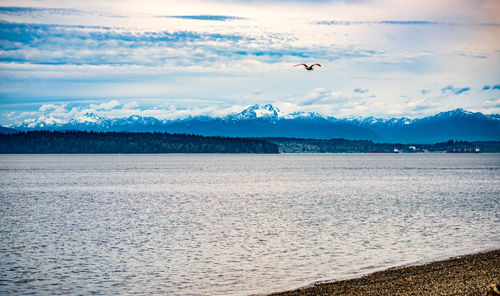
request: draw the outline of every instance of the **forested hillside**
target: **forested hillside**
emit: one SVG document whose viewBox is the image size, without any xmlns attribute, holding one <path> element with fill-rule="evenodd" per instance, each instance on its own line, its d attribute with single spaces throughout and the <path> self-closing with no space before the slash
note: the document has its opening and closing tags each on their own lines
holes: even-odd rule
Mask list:
<svg viewBox="0 0 500 296">
<path fill-rule="evenodd" d="M 31 153 L 145 153 L 278 153 L 277 145 L 264 140 L 245 138 L 207 137 L 191 135 L 160 133 L 125 133 L 108 132 L 104 133 L 96 132 L 68 131 L 66 132 L 33 131 L 13 134 L 0 134 L 0 153 L 18 153 L 22 154 Z"/>
</svg>

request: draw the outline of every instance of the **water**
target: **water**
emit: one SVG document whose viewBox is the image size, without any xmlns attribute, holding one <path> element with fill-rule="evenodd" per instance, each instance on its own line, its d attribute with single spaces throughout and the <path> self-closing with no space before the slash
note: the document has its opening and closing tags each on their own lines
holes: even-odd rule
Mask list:
<svg viewBox="0 0 500 296">
<path fill-rule="evenodd" d="M 425 262 L 457 255 L 499 248 L 500 241 L 500 154 L 388 154 L 334 154 L 296 155 L 0 155 L 0 294 L 93 294 L 247 295 L 295 288 L 317 281 L 347 278 L 394 266 Z"/>
</svg>

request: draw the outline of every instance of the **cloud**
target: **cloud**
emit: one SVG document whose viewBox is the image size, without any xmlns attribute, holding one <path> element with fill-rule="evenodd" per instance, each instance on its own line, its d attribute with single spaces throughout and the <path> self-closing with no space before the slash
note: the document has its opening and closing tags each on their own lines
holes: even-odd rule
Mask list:
<svg viewBox="0 0 500 296">
<path fill-rule="evenodd" d="M 430 91 L 430 89 L 423 89 L 419 92 L 423 95 L 425 95 L 429 93 Z"/>
<path fill-rule="evenodd" d="M 70 17 L 79 16 L 86 16 L 93 15 L 109 17 L 118 17 L 123 18 L 125 16 L 108 12 L 95 10 L 85 10 L 65 8 L 57 8 L 35 7 L 29 7 L 7 6 L 0 6 L 0 15 L 13 16 L 29 16 L 34 18 L 49 17 L 57 15 L 60 16 L 66 16 Z"/>
<path fill-rule="evenodd" d="M 140 106 L 139 105 L 136 101 L 135 101 L 133 101 L 128 103 L 124 105 L 123 105 L 122 109 L 125 110 L 129 110 L 134 109 Z"/>
<path fill-rule="evenodd" d="M 306 95 L 302 97 L 294 98 L 294 102 L 301 106 L 316 105 L 321 105 L 334 103 L 346 100 L 346 98 L 339 92 L 329 90 L 322 87 L 319 87 L 314 89 Z"/>
<path fill-rule="evenodd" d="M 370 111 L 374 111 L 379 108 L 374 107 L 376 104 L 376 100 L 370 95 L 362 93 L 354 93 L 350 91 L 345 92 L 332 90 L 321 87 L 318 87 L 313 89 L 305 95 L 281 99 L 272 103 L 285 113 L 304 112 L 311 112 L 318 113 L 329 116 L 342 117 L 350 117 L 368 114 Z"/>
<path fill-rule="evenodd" d="M 117 100 L 111 100 L 110 102 L 104 103 L 99 104 L 99 105 L 92 104 L 91 103 L 89 107 L 96 110 L 111 110 L 121 105 L 120 104 Z"/>
<path fill-rule="evenodd" d="M 411 101 L 410 99 L 405 105 L 405 110 L 408 112 L 419 112 L 423 110 L 426 110 L 434 108 L 438 106 L 439 105 L 435 102 L 424 100 L 417 100 Z"/>
<path fill-rule="evenodd" d="M 455 88 L 451 85 L 449 85 L 441 89 L 441 91 L 444 95 L 445 94 L 449 92 L 450 92 L 455 95 L 459 95 L 460 94 L 465 93 L 471 90 L 471 88 L 469 87 Z"/>
<path fill-rule="evenodd" d="M 5 63 L 25 63 L 44 65 L 107 65 L 118 66 L 125 65 L 155 67 L 161 66 L 178 67 L 190 67 L 197 65 L 213 69 L 220 69 L 222 64 L 232 69 L 247 61 L 258 61 L 265 64 L 272 64 L 286 61 L 290 63 L 313 58 L 316 60 L 331 61 L 342 59 L 368 59 L 385 54 L 374 49 L 342 45 L 324 46 L 320 44 L 297 43 L 299 36 L 286 32 L 260 29 L 257 33 L 246 30 L 235 30 L 229 26 L 216 30 L 199 26 L 183 26 L 190 29 L 147 30 L 124 27 L 81 25 L 22 23 L 0 21 L 0 60 Z M 183 18 L 208 20 L 231 19 L 240 18 L 235 16 L 215 15 L 179 16 Z M 400 56 L 406 61 L 411 60 L 408 56 Z"/>
<path fill-rule="evenodd" d="M 4 114 L 6 118 L 10 118 L 9 119 L 14 117 L 16 113 L 15 111 L 10 111 L 12 112 L 4 113 Z"/>
<path fill-rule="evenodd" d="M 339 2 L 347 2 L 345 3 L 359 2 L 366 1 L 364 0 L 228 0 L 232 2 L 253 3 L 266 3 L 270 2 L 279 3 L 294 3 L 294 2 L 298 3 L 302 3 L 304 2 L 309 4 L 312 3 L 318 3 Z"/>
<path fill-rule="evenodd" d="M 39 111 L 43 112 L 56 109 L 61 105 L 51 104 L 43 104 L 39 109 Z"/>
<path fill-rule="evenodd" d="M 156 32 L 144 31 L 135 31 L 106 27 L 34 24 L 24 23 L 11 23 L 0 21 L 0 59 L 4 62 L 11 62 L 60 65 L 60 64 L 95 65 L 144 65 L 155 66 L 167 63 L 181 65 L 190 65 L 194 63 L 205 63 L 215 56 L 225 57 L 230 56 L 237 56 L 234 52 L 236 48 L 245 48 L 236 44 L 250 42 L 248 38 L 235 34 L 207 33 L 188 31 L 160 31 Z"/>
<path fill-rule="evenodd" d="M 466 92 L 470 91 L 470 87 L 464 87 L 457 90 L 454 90 L 454 92 L 456 95 L 461 94 L 465 92 Z"/>
<path fill-rule="evenodd" d="M 492 100 L 488 100 L 484 102 L 482 106 L 488 109 L 493 108 L 500 108 L 500 99 L 494 100 L 494 99 Z"/>
<path fill-rule="evenodd" d="M 441 92 L 444 93 L 448 91 L 453 91 L 454 87 L 453 89 L 453 86 L 449 85 L 441 89 Z"/>
<path fill-rule="evenodd" d="M 5 15 L 24 15 L 28 14 L 32 16 L 38 16 L 42 14 L 51 14 L 72 15 L 82 15 L 82 11 L 77 9 L 59 8 L 49 8 L 27 7 L 12 7 L 0 6 L 0 14 Z"/>
<path fill-rule="evenodd" d="M 444 22 L 428 21 L 400 21 L 390 20 L 368 21 L 353 21 L 333 20 L 327 21 L 318 21 L 314 24 L 323 25 L 335 25 L 339 26 L 362 25 L 442 25 L 449 24 Z"/>
<path fill-rule="evenodd" d="M 457 55 L 467 57 L 479 59 L 486 59 L 488 58 L 488 54 L 479 54 L 467 52 L 457 52 Z"/>
<path fill-rule="evenodd" d="M 481 1 L 481 5 L 465 0 L 446 0 L 434 3 L 408 0 L 396 5 L 391 0 L 335 1 L 273 1 L 184 1 L 178 0 L 129 2 L 88 0 L 83 5 L 70 1 L 37 0 L 21 4 L 40 7 L 0 7 L 0 110 L 21 112 L 41 106 L 27 105 L 67 102 L 66 113 L 88 110 L 115 116 L 137 112 L 166 116 L 196 112 L 222 112 L 229 107 L 275 100 L 296 104 L 297 110 L 317 111 L 329 114 L 370 115 L 413 111 L 404 108 L 400 94 L 416 94 L 419 98 L 434 99 L 454 108 L 480 105 L 492 95 L 488 92 L 473 93 L 466 86 L 480 85 L 499 74 L 500 52 L 496 42 L 490 38 L 498 33 L 496 12 L 500 6 L 494 1 Z M 292 64 L 315 62 L 325 65 L 318 72 L 294 71 Z M 146 103 L 146 99 L 169 100 L 169 104 L 155 105 Z M 83 107 L 70 103 L 87 99 Z M 412 108 L 428 111 L 423 103 Z M 440 92 L 451 80 L 456 84 Z M 58 108 L 46 106 L 44 112 L 51 112 Z M 319 20 L 333 23 L 320 25 L 313 23 Z M 108 105 L 116 99 L 121 105 Z M 109 11 L 108 16 L 98 9 Z M 421 92 L 432 88 L 429 94 Z M 127 16 L 119 19 L 113 15 Z M 216 104 L 222 107 L 208 108 Z"/>
<path fill-rule="evenodd" d="M 332 20 L 328 21 L 326 20 L 313 22 L 318 25 L 340 26 L 363 25 L 389 25 L 412 26 L 465 26 L 496 27 L 500 26 L 500 23 L 469 23 L 447 22 L 438 21 L 420 20 L 387 20 L 365 21 L 354 21 Z"/>
<path fill-rule="evenodd" d="M 75 115 L 75 110 L 67 110 L 68 102 L 62 102 L 60 103 L 53 103 L 43 104 L 38 108 L 38 112 L 24 112 L 19 115 L 18 118 L 31 117 L 28 119 L 34 119 L 32 118 L 37 117 L 44 116 L 53 117 L 58 120 L 64 121 L 65 118 L 70 118 Z"/>
<path fill-rule="evenodd" d="M 495 84 L 497 85 L 485 85 L 482 87 L 482 91 L 496 90 L 500 90 L 500 84 Z"/>
<path fill-rule="evenodd" d="M 197 20 L 214 21 L 219 21 L 238 20 L 246 19 L 244 18 L 235 16 L 215 15 L 181 15 L 177 16 L 157 16 L 160 17 L 172 18 L 185 19 Z"/>
<path fill-rule="evenodd" d="M 363 94 L 369 91 L 369 89 L 354 88 L 356 89 L 352 90 L 356 93 L 360 93 Z"/>
<path fill-rule="evenodd" d="M 89 118 L 89 113 L 108 118 L 121 118 L 136 115 L 144 117 L 154 117 L 161 120 L 168 119 L 180 119 L 195 116 L 210 116 L 221 117 L 235 112 L 239 112 L 245 108 L 245 106 L 239 105 L 235 105 L 227 107 L 214 105 L 200 107 L 178 108 L 172 105 L 168 106 L 146 106 L 142 106 L 135 101 L 131 101 L 123 105 L 122 108 L 115 108 L 120 105 L 118 101 L 114 100 L 109 102 L 100 104 L 78 104 L 72 103 L 44 104 L 38 108 L 38 111 L 24 112 L 20 113 L 16 112 L 10 112 L 8 118 L 18 123 L 25 121 L 35 122 L 37 118 L 50 118 L 60 123 L 64 123 L 74 119 L 82 119 Z"/>
</svg>

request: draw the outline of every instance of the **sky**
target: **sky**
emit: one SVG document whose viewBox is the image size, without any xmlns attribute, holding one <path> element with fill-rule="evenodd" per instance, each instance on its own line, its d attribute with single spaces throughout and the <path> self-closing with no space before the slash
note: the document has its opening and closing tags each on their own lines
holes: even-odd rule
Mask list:
<svg viewBox="0 0 500 296">
<path fill-rule="evenodd" d="M 500 1 L 496 0 L 351 0 L 276 0 L 272 1 L 256 0 L 194 1 L 188 0 L 89 0 L 83 1 L 61 0 L 0 1 L 0 124 L 7 125 L 42 116 L 52 117 L 64 121 L 86 113 L 93 113 L 113 118 L 137 115 L 169 119 L 200 115 L 220 116 L 239 111 L 253 104 L 272 104 L 285 113 L 308 111 L 338 117 L 422 117 L 458 108 L 489 114 L 500 114 Z M 317 63 L 322 64 L 311 72 L 293 65 Z"/>
</svg>

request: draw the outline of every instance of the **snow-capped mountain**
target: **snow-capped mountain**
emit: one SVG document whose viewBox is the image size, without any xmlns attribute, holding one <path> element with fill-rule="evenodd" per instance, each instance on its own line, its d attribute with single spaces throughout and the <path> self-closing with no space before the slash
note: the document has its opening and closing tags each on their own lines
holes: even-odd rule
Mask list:
<svg viewBox="0 0 500 296">
<path fill-rule="evenodd" d="M 402 139 L 407 141 L 412 140 L 420 142 L 424 140 L 428 142 L 435 142 L 445 140 L 443 138 L 461 140 L 500 140 L 500 120 L 498 120 L 498 115 L 485 115 L 479 112 L 471 112 L 459 108 L 454 110 L 439 113 L 433 116 L 415 119 L 408 125 L 402 128 L 392 130 L 393 134 L 392 139 Z"/>
<path fill-rule="evenodd" d="M 242 112 L 238 113 L 231 114 L 225 117 L 226 119 L 237 120 L 245 120 L 264 119 L 268 119 L 275 120 L 283 117 L 284 114 L 277 108 L 269 104 L 263 105 L 257 104 L 243 110 Z"/>
<path fill-rule="evenodd" d="M 152 117 L 143 117 L 136 115 L 123 118 L 106 118 L 97 114 L 89 113 L 84 114 L 67 121 L 48 116 L 43 116 L 36 119 L 27 120 L 19 124 L 10 127 L 19 130 L 32 130 L 36 129 L 61 130 L 114 131 L 145 132 L 162 132 L 196 134 L 211 136 L 256 137 L 283 137 L 328 139 L 332 138 L 361 139 L 390 142 L 415 143 L 432 143 L 451 139 L 458 140 L 500 140 L 500 114 L 486 115 L 459 109 L 439 113 L 428 117 L 413 119 L 403 117 L 399 118 L 377 118 L 373 117 L 340 119 L 315 113 L 301 112 L 285 114 L 271 104 L 251 106 L 238 113 L 233 113 L 221 118 L 198 116 L 172 120 L 162 120 Z"/>
<path fill-rule="evenodd" d="M 86 113 L 82 115 L 78 115 L 74 118 L 69 121 L 73 124 L 102 124 L 107 121 L 109 121 L 109 119 L 93 113 Z"/>
<path fill-rule="evenodd" d="M 225 119 L 238 120 L 251 120 L 258 119 L 269 120 L 292 119 L 327 119 L 328 117 L 316 112 L 295 112 L 286 114 L 270 104 L 262 105 L 256 104 L 243 110 L 242 112 L 230 114 L 225 117 Z"/>
<path fill-rule="evenodd" d="M 312 119 L 327 119 L 329 118 L 334 119 L 333 117 L 329 117 L 316 112 L 294 112 L 284 116 L 284 118 L 291 119 L 305 119 L 303 120 Z"/>
<path fill-rule="evenodd" d="M 49 116 L 43 115 L 38 118 L 34 119 L 29 119 L 25 120 L 22 124 L 18 125 L 14 125 L 12 126 L 13 128 L 38 129 L 50 129 L 62 126 L 66 123 L 63 120 L 55 118 L 51 116 Z"/>
<path fill-rule="evenodd" d="M 404 117 L 398 118 L 379 118 L 371 116 L 366 118 L 360 117 L 352 118 L 344 119 L 344 120 L 360 126 L 386 125 L 392 126 L 403 125 L 407 125 L 412 123 L 413 119 L 408 118 Z"/>
</svg>

